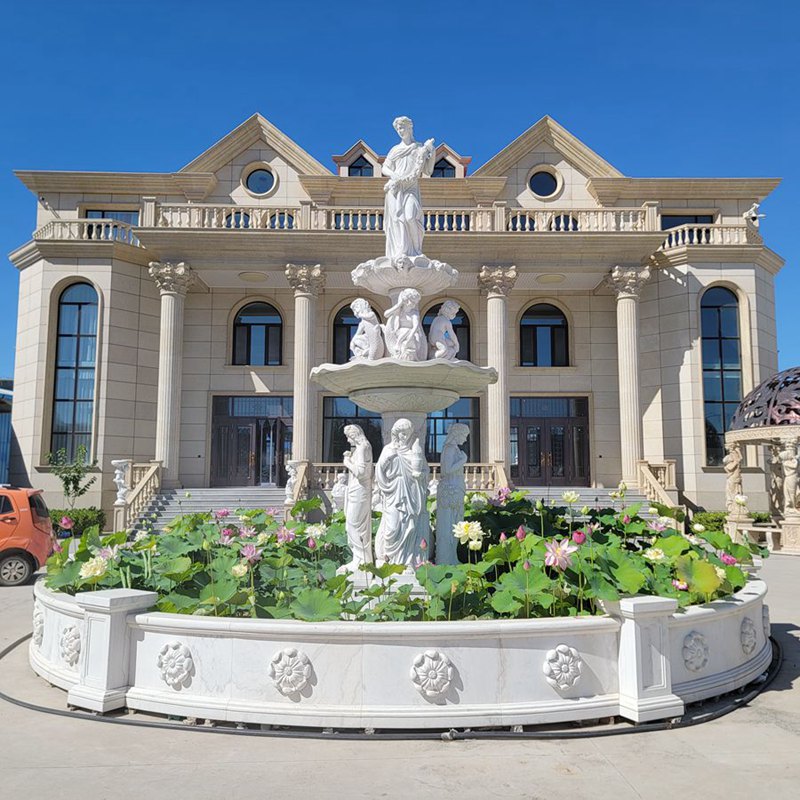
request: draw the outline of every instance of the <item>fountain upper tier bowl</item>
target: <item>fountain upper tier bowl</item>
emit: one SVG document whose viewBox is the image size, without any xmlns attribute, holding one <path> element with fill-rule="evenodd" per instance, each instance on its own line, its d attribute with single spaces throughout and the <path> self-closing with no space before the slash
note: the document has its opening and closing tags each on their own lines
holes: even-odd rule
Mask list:
<svg viewBox="0 0 800 800">
<path fill-rule="evenodd" d="M 468 361 L 450 361 L 435 359 L 419 362 L 403 361 L 392 357 L 370 361 L 352 361 L 346 364 L 323 364 L 311 370 L 311 378 L 328 391 L 349 396 L 351 400 L 367 410 L 380 413 L 411 410 L 428 413 L 446 408 L 463 396 L 474 394 L 497 381 L 497 373 L 494 368 L 478 366 Z"/>
<path fill-rule="evenodd" d="M 440 293 L 454 285 L 458 277 L 458 271 L 447 263 L 429 259 L 423 255 L 407 257 L 399 264 L 384 256 L 369 260 L 358 265 L 351 273 L 354 284 L 377 294 L 389 295 L 394 303 L 400 291 L 407 288 L 415 288 L 422 296 Z"/>
</svg>

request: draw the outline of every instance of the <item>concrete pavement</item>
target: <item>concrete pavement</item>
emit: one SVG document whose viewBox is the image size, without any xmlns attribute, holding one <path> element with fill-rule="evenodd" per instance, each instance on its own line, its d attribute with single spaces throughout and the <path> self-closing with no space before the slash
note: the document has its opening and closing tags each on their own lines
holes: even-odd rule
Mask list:
<svg viewBox="0 0 800 800">
<path fill-rule="evenodd" d="M 601 738 L 552 741 L 338 741 L 260 738 L 194 732 L 188 729 L 149 730 L 54 716 L 28 710 L 0 701 L 0 798 L 86 800 L 113 798 L 204 800 L 231 796 L 261 798 L 411 798 L 415 800 L 489 798 L 540 800 L 603 798 L 735 800 L 767 796 L 772 800 L 798 800 L 800 790 L 800 558 L 774 556 L 765 562 L 762 574 L 768 584 L 773 634 L 783 646 L 784 662 L 776 681 L 749 705 L 717 721 L 685 729 Z M 50 708 L 65 708 L 65 695 L 33 674 L 27 666 L 27 643 L 0 662 L 0 691 Z M 32 592 L 30 587 L 0 590 L 0 650 L 31 629 Z"/>
</svg>

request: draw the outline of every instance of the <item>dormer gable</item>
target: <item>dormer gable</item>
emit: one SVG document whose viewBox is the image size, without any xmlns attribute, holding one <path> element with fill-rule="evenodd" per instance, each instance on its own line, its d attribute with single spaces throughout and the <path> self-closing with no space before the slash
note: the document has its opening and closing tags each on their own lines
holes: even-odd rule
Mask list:
<svg viewBox="0 0 800 800">
<path fill-rule="evenodd" d="M 357 171 L 362 171 L 364 162 L 372 166 L 373 176 L 380 176 L 380 170 L 384 157 L 378 155 L 363 139 L 359 139 L 356 143 L 351 146 L 344 154 L 331 156 L 336 168 L 336 174 L 341 177 L 348 177 L 352 173 L 351 166 L 355 167 Z"/>
<path fill-rule="evenodd" d="M 466 177 L 468 166 L 472 160 L 472 156 L 462 156 L 446 143 L 442 142 L 436 147 L 435 156 L 435 163 L 437 166 L 444 163 L 451 165 L 454 173 L 448 177 L 461 178 Z M 434 173 L 436 175 L 436 166 Z"/>
</svg>

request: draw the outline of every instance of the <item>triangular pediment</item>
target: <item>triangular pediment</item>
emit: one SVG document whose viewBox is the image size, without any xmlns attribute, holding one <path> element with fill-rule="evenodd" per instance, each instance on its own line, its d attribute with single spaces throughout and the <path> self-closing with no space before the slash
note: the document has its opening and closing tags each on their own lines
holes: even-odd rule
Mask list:
<svg viewBox="0 0 800 800">
<path fill-rule="evenodd" d="M 619 171 L 549 116 L 545 116 L 474 172 L 474 176 L 499 176 L 508 174 L 513 167 L 528 154 L 535 151 L 543 146 L 552 148 L 561 154 L 581 172 L 588 177 L 624 177 Z"/>
<path fill-rule="evenodd" d="M 331 158 L 338 167 L 349 165 L 359 156 L 363 155 L 372 163 L 376 166 L 380 165 L 384 159 L 366 143 L 363 139 L 359 139 L 341 155 L 335 155 Z"/>
<path fill-rule="evenodd" d="M 230 163 L 238 154 L 260 141 L 264 142 L 278 153 L 290 165 L 299 173 L 307 174 L 330 175 L 330 171 L 260 114 L 256 113 L 181 169 L 180 172 L 204 172 L 213 173 Z"/>
</svg>

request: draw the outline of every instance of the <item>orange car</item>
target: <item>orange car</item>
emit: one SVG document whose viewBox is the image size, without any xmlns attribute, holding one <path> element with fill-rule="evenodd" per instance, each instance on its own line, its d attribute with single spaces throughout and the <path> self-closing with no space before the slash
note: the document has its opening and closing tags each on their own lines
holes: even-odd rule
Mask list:
<svg viewBox="0 0 800 800">
<path fill-rule="evenodd" d="M 54 539 L 52 525 L 47 506 L 41 496 L 41 490 L 14 488 L 0 485 L 0 586 L 13 586 L 22 584 L 29 580 L 34 572 L 43 566 L 53 549 Z"/>
</svg>

